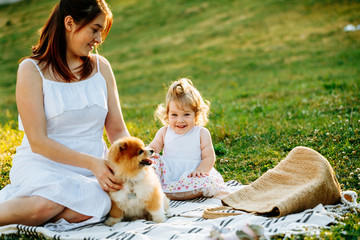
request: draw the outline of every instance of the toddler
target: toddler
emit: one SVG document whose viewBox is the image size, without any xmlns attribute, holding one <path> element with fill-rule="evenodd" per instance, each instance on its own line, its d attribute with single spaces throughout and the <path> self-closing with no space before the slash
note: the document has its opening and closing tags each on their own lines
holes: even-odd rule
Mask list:
<svg viewBox="0 0 360 240">
<path fill-rule="evenodd" d="M 163 190 L 168 197 L 173 200 L 182 200 L 195 198 L 200 196 L 209 197 L 228 191 L 227 190 L 222 177 L 213 167 L 216 160 L 210 133 L 204 126 L 208 121 L 209 107 L 210 103 L 203 100 L 202 96 L 189 79 L 183 78 L 172 83 L 168 91 L 166 98 L 166 105 L 160 104 L 156 110 L 155 115 L 164 125 L 156 134 L 154 140 L 148 145 L 155 150 L 154 166 L 162 184 Z M 158 154 L 163 150 L 163 156 Z"/>
</svg>

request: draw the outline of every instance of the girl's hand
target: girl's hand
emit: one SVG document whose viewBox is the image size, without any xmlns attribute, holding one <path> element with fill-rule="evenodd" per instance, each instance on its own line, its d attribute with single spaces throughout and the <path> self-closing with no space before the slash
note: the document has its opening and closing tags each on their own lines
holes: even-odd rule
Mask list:
<svg viewBox="0 0 360 240">
<path fill-rule="evenodd" d="M 104 191 L 117 191 L 123 188 L 122 183 L 123 182 L 119 182 L 114 175 L 110 165 L 107 160 L 102 159 L 98 159 L 96 162 L 95 160 L 92 169 L 92 171 L 97 179 L 100 185 Z"/>
<path fill-rule="evenodd" d="M 188 175 L 189 179 L 191 177 L 204 177 L 209 175 L 208 173 L 201 170 L 196 170 L 194 171 Z"/>
</svg>

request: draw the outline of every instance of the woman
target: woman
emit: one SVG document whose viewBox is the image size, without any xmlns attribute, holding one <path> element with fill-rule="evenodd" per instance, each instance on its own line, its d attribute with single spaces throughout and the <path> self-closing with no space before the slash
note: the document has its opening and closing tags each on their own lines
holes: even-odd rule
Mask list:
<svg viewBox="0 0 360 240">
<path fill-rule="evenodd" d="M 16 98 L 19 114 L 19 127 L 25 131 L 24 139 L 15 156 L 10 174 L 11 184 L 0 191 L 0 225 L 14 224 L 39 225 L 64 219 L 69 223 L 98 221 L 108 213 L 111 203 L 106 191 L 113 191 L 121 189 L 121 183 L 117 182 L 105 158 L 107 150 L 103 137 L 104 126 L 110 143 L 119 138 L 129 135 L 123 119 L 115 79 L 109 63 L 104 57 L 90 53 L 105 39 L 112 25 L 112 13 L 104 0 L 61 0 L 54 8 L 47 22 L 41 30 L 40 38 L 30 57 L 23 59 L 19 66 L 16 89 Z"/>
</svg>

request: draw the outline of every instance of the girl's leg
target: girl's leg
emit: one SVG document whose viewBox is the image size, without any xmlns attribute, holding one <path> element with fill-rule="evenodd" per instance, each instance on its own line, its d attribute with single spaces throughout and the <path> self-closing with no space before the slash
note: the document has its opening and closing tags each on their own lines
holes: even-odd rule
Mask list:
<svg viewBox="0 0 360 240">
<path fill-rule="evenodd" d="M 183 192 L 171 193 L 166 193 L 166 196 L 171 200 L 188 200 L 203 196 L 203 193 L 200 191 L 191 191 L 187 192 Z"/>
<path fill-rule="evenodd" d="M 159 154 L 155 153 L 154 155 L 149 158 L 153 161 L 152 167 L 155 169 L 155 172 L 160 179 L 160 180 L 163 179 L 164 175 L 163 170 L 164 172 L 164 164 L 162 158 L 163 157 Z"/>
<path fill-rule="evenodd" d="M 62 206 L 49 200 L 39 196 L 32 196 L 30 197 L 22 197 L 13 199 L 0 203 L 0 226 L 11 224 L 21 224 L 33 226 L 37 226 L 43 224 L 47 222 L 55 216 L 64 211 L 65 208 Z"/>
</svg>

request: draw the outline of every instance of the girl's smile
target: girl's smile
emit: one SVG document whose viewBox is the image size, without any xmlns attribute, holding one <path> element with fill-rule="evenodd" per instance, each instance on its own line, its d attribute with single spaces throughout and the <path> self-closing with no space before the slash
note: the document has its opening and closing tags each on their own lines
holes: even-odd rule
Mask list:
<svg viewBox="0 0 360 240">
<path fill-rule="evenodd" d="M 175 131 L 175 133 L 180 134 L 184 134 L 191 130 L 195 125 L 195 113 L 190 107 L 186 106 L 181 106 L 177 103 L 173 101 L 172 100 L 169 104 L 169 125 L 171 129 Z"/>
</svg>

